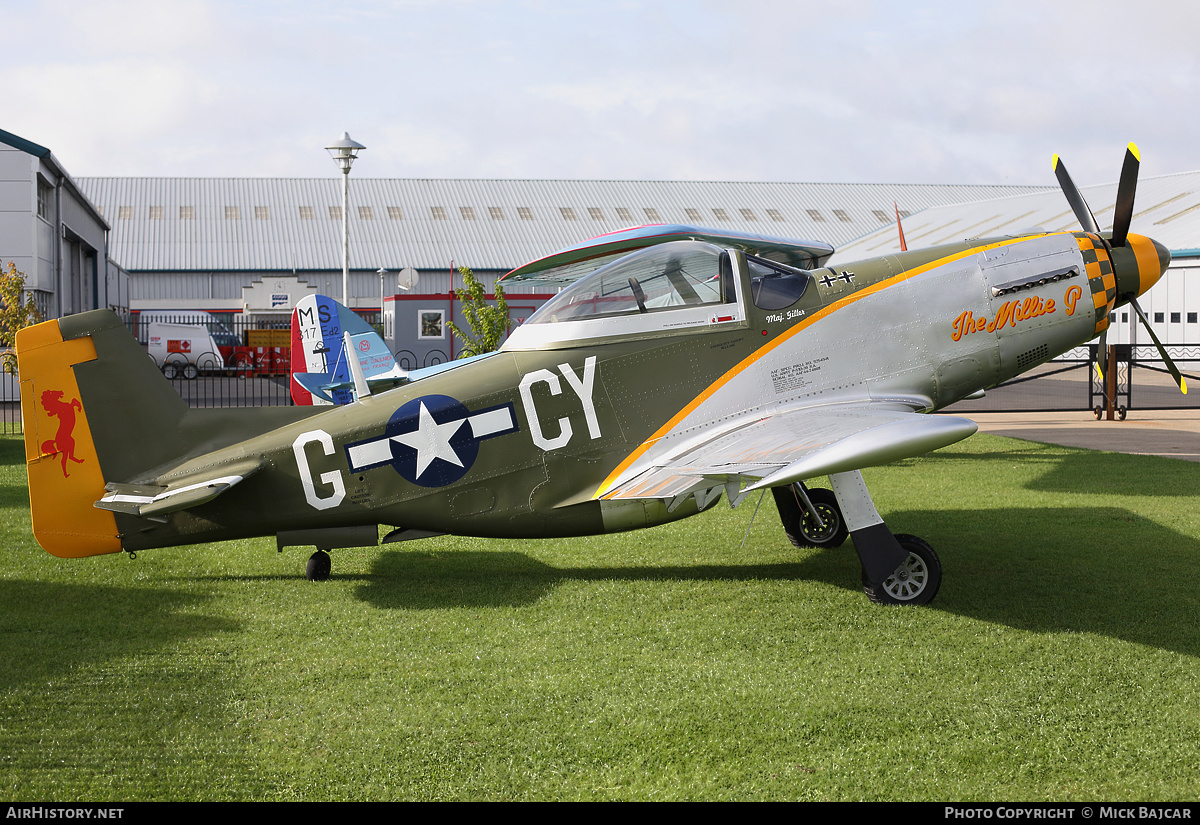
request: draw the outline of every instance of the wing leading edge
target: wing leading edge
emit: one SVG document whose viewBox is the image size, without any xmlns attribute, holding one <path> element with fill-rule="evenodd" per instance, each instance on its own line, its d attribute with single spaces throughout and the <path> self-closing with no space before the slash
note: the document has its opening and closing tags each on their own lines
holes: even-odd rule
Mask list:
<svg viewBox="0 0 1200 825">
<path fill-rule="evenodd" d="M 635 461 L 624 473 L 597 493 L 600 499 L 670 498 L 677 501 L 724 485 L 733 505 L 754 490 L 783 485 L 813 477 L 855 470 L 917 456 L 962 440 L 977 431 L 977 424 L 965 418 L 919 413 L 882 402 L 851 405 L 828 405 L 781 412 L 685 445 L 650 461 Z"/>
</svg>

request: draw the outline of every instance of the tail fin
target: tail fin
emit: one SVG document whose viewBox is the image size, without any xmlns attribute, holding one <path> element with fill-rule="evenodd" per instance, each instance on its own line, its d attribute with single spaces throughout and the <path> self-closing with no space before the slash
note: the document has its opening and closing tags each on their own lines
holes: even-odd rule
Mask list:
<svg viewBox="0 0 1200 825">
<path fill-rule="evenodd" d="M 188 408 L 114 314 L 103 309 L 47 322 L 19 331 L 17 341 L 22 411 L 34 535 L 40 545 L 55 556 L 75 558 L 121 551 L 121 541 L 113 513 L 93 506 L 104 495 L 106 480 L 126 479 L 179 453 L 177 429 Z"/>
<path fill-rule="evenodd" d="M 390 388 L 404 382 L 408 372 L 401 369 L 379 334 L 357 314 L 331 298 L 315 294 L 304 297 L 293 310 L 291 331 L 292 349 L 292 398 L 297 405 L 349 404 L 360 394 L 355 388 L 354 371 L 351 359 L 355 359 L 371 389 Z M 350 336 L 348 348 L 346 337 L 347 332 Z"/>
</svg>

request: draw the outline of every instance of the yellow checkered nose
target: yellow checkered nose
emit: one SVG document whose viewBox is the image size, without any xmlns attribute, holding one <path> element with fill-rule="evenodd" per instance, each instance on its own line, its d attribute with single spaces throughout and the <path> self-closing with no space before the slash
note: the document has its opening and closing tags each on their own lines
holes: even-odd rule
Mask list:
<svg viewBox="0 0 1200 825">
<path fill-rule="evenodd" d="M 1171 258 L 1170 252 L 1158 242 L 1150 238 L 1134 234 L 1128 234 L 1126 246 L 1112 248 L 1112 259 L 1117 285 L 1118 301 L 1122 303 L 1121 297 L 1131 293 L 1136 296 L 1142 295 L 1154 285 L 1162 277 L 1169 265 Z"/>
</svg>

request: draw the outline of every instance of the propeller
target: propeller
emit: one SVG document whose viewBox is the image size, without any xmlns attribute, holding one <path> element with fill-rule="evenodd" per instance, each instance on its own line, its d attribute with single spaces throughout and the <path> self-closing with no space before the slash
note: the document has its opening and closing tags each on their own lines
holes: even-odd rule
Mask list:
<svg viewBox="0 0 1200 825">
<path fill-rule="evenodd" d="M 1140 154 L 1136 144 L 1130 143 L 1125 154 L 1117 190 L 1112 231 L 1107 238 L 1101 236 L 1098 224 L 1085 199 L 1057 154 L 1053 158 L 1053 167 L 1061 188 L 1083 230 L 1097 236 L 1108 246 L 1118 293 L 1106 311 L 1111 312 L 1118 300 L 1129 303 L 1151 337 L 1163 361 L 1182 393 L 1187 394 L 1186 382 L 1150 325 L 1136 298 L 1155 281 L 1161 272 L 1146 283 L 1147 274 L 1140 259 L 1146 251 L 1146 246 L 1152 245 L 1164 271 L 1170 255 L 1152 240 L 1129 235 L 1140 165 Z M 1107 328 L 1100 337 L 1097 368 L 1102 381 L 1107 368 Z M 1130 249 L 1131 239 L 1142 245 L 1142 249 Z"/>
</svg>

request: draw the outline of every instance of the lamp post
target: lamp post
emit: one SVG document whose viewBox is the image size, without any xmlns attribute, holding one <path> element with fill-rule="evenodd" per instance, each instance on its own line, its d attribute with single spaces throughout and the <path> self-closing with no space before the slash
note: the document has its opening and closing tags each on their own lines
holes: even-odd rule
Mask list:
<svg viewBox="0 0 1200 825">
<path fill-rule="evenodd" d="M 384 320 L 385 277 L 388 271 L 383 267 L 376 271 L 380 278 L 380 299 L 379 322 L 380 331 L 384 333 L 386 339 L 386 326 Z"/>
<path fill-rule="evenodd" d="M 344 132 L 342 138 L 325 147 L 343 174 L 343 202 L 342 207 L 343 229 L 343 301 L 347 309 L 351 307 L 349 276 L 349 261 L 348 178 L 351 167 L 359 151 L 367 148 L 349 138 L 348 132 Z"/>
</svg>

